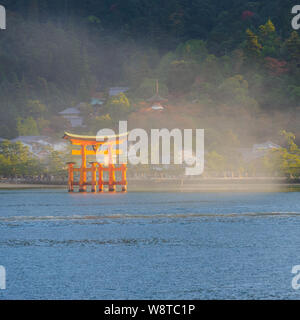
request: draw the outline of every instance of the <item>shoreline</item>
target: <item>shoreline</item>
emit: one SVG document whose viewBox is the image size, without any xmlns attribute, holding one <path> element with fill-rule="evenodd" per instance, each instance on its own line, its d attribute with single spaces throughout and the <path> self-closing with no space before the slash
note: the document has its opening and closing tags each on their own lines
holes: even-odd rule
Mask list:
<svg viewBox="0 0 300 320">
<path fill-rule="evenodd" d="M 60 188 L 64 188 L 68 187 L 64 185 L 57 185 L 33 184 L 27 184 L 23 183 L 19 184 L 9 183 L 0 183 L 0 190 L 9 189 L 55 189 Z"/>
<path fill-rule="evenodd" d="M 300 181 L 291 182 L 284 179 L 203 179 L 191 180 L 169 179 L 155 179 L 151 180 L 128 180 L 128 192 L 280 192 L 291 191 L 300 192 Z M 67 191 L 68 187 L 67 184 L 49 184 L 9 183 L 0 183 L 0 190 L 42 189 L 64 189 Z M 77 192 L 75 188 L 75 193 Z"/>
</svg>

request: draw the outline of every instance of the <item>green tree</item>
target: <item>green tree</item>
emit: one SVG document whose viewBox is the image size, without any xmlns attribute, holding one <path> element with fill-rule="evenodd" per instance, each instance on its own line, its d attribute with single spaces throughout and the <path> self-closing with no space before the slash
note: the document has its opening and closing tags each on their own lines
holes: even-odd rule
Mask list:
<svg viewBox="0 0 300 320">
<path fill-rule="evenodd" d="M 37 160 L 32 155 L 27 148 L 23 144 L 19 142 L 13 143 L 7 140 L 8 141 L 3 141 L 0 145 L 0 175 L 7 177 L 11 177 L 29 175 L 36 174 L 40 172 L 40 166 Z"/>
<path fill-rule="evenodd" d="M 92 135 L 94 135 L 101 129 L 108 128 L 112 128 L 114 124 L 114 123 L 110 115 L 108 114 L 104 114 L 106 115 L 92 117 L 88 120 L 87 124 L 88 130 Z"/>
<path fill-rule="evenodd" d="M 136 91 L 136 95 L 139 97 L 144 98 L 148 98 L 152 97 L 155 93 L 156 83 L 156 79 L 146 78 L 145 78 L 140 85 Z M 159 94 L 164 97 L 168 95 L 168 89 L 167 87 L 164 83 L 160 82 L 159 83 Z"/>
<path fill-rule="evenodd" d="M 208 170 L 211 173 L 215 173 L 219 174 L 224 172 L 226 168 L 226 161 L 224 157 L 215 151 L 210 151 L 212 152 L 208 152 L 205 156 L 205 166 Z"/>
<path fill-rule="evenodd" d="M 200 74 L 206 81 L 215 85 L 219 84 L 223 79 L 223 77 L 221 71 L 221 67 L 220 67 L 218 58 L 214 55 L 213 54 L 209 54 L 201 66 L 200 70 Z"/>
<path fill-rule="evenodd" d="M 167 85 L 171 93 L 172 92 L 181 93 L 186 93 L 190 88 L 194 82 L 196 75 L 197 71 L 195 68 L 195 64 L 191 62 L 183 60 L 176 60 L 171 63 L 169 68 L 168 73 Z"/>
<path fill-rule="evenodd" d="M 277 170 L 278 171 L 283 174 L 289 178 L 294 178 L 300 176 L 300 149 L 295 142 L 296 138 L 292 132 L 288 132 L 283 129 L 280 133 L 285 139 L 287 147 L 283 148 L 275 149 L 270 152 L 266 155 L 265 160 L 268 164 L 272 171 L 273 172 Z"/>
<path fill-rule="evenodd" d="M 218 87 L 217 91 L 217 95 L 220 101 L 224 103 L 228 103 L 233 104 L 237 106 L 249 107 L 252 112 L 258 111 L 258 103 L 253 98 L 249 96 L 248 84 L 247 80 L 244 79 L 242 75 L 236 75 L 236 76 L 225 79 L 222 84 Z"/>
<path fill-rule="evenodd" d="M 88 103 L 80 103 L 79 107 L 80 113 L 85 119 L 87 121 L 88 118 L 91 117 L 92 117 L 94 111 L 92 105 Z"/>
<path fill-rule="evenodd" d="M 22 119 L 20 118 L 17 119 L 17 127 L 18 135 L 21 136 L 35 136 L 39 135 L 39 132 L 38 127 L 36 121 L 31 117 L 30 117 Z"/>
<path fill-rule="evenodd" d="M 28 115 L 34 118 L 37 118 L 43 116 L 46 111 L 46 106 L 38 100 L 28 100 L 26 107 L 26 115 Z"/>
<path fill-rule="evenodd" d="M 291 62 L 299 63 L 300 61 L 300 39 L 299 34 L 295 31 L 293 31 L 290 36 L 285 42 L 284 44 L 287 50 L 289 60 L 293 61 Z"/>
<path fill-rule="evenodd" d="M 265 25 L 261 25 L 259 28 L 259 30 L 261 34 L 262 37 L 266 38 L 270 36 L 271 34 L 275 33 L 276 30 L 274 25 L 270 19 L 266 22 L 266 24 Z"/>
<path fill-rule="evenodd" d="M 269 18 L 265 25 L 261 25 L 259 28 L 260 36 L 260 41 L 262 44 L 262 55 L 265 56 L 278 56 L 280 43 L 279 42 L 277 38 L 275 26 Z"/>
<path fill-rule="evenodd" d="M 46 161 L 46 166 L 45 171 L 49 174 L 53 175 L 57 177 L 62 176 L 62 177 L 66 176 L 66 157 L 65 152 L 57 151 L 56 151 L 51 148 L 49 148 L 49 154 Z"/>
<path fill-rule="evenodd" d="M 246 41 L 244 49 L 245 56 L 249 59 L 252 60 L 257 61 L 258 59 L 261 55 L 262 50 L 262 46 L 259 42 L 258 40 L 258 36 L 253 33 L 250 29 L 247 29 L 246 32 Z"/>
<path fill-rule="evenodd" d="M 121 93 L 117 95 L 110 98 L 108 102 L 106 107 L 107 107 L 108 112 L 111 116 L 114 121 L 117 121 L 127 116 L 131 109 L 130 101 L 129 100 L 124 93 Z"/>
<path fill-rule="evenodd" d="M 206 57 L 207 57 L 208 53 L 205 42 L 203 40 L 199 40 L 193 39 L 194 40 L 189 40 L 183 44 L 179 45 L 176 50 L 176 52 L 182 59 L 187 60 L 192 60 L 198 62 L 203 62 Z"/>
</svg>

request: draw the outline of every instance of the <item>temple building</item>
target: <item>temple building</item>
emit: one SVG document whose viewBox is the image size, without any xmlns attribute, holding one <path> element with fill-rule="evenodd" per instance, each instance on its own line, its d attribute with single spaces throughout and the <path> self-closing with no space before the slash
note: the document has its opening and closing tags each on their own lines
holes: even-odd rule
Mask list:
<svg viewBox="0 0 300 320">
<path fill-rule="evenodd" d="M 150 105 L 151 109 L 154 110 L 160 111 L 164 109 L 164 103 L 168 101 L 168 99 L 164 98 L 159 95 L 159 85 L 158 80 L 156 80 L 155 95 L 150 98 L 146 100 Z"/>
<path fill-rule="evenodd" d="M 79 105 L 76 107 L 70 107 L 58 113 L 61 115 L 61 116 L 70 122 L 72 128 L 79 127 L 83 127 L 83 118 L 79 109 Z"/>
</svg>

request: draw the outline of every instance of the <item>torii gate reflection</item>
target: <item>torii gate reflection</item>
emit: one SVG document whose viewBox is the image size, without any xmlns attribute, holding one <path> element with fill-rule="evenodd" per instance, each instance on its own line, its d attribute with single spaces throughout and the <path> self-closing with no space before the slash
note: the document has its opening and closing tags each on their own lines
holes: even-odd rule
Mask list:
<svg viewBox="0 0 300 320">
<path fill-rule="evenodd" d="M 80 149 L 72 150 L 72 155 L 81 155 L 81 168 L 74 168 L 74 162 L 68 162 L 68 169 L 69 177 L 68 182 L 69 192 L 74 192 L 74 186 L 79 186 L 79 192 L 87 192 L 87 186 L 91 186 L 91 192 L 104 192 L 104 185 L 108 186 L 108 191 L 112 192 L 116 191 L 116 186 L 121 186 L 121 192 L 127 192 L 127 183 L 126 174 L 127 168 L 126 164 L 115 165 L 113 159 L 115 156 L 123 154 L 120 148 L 115 149 L 115 146 L 118 146 L 124 142 L 127 137 L 128 133 L 113 136 L 105 137 L 105 139 L 100 139 L 95 136 L 86 136 L 73 134 L 66 132 L 62 138 L 69 140 L 73 145 L 82 147 Z M 104 155 L 104 161 L 100 163 L 95 161 L 90 163 L 91 167 L 87 167 L 87 156 L 92 155 L 96 156 L 100 154 Z M 80 172 L 80 177 L 79 182 L 74 182 L 74 172 Z M 117 181 L 115 172 L 121 172 L 121 180 Z M 91 180 L 87 182 L 87 172 L 91 172 Z M 108 172 L 108 180 L 104 181 L 104 172 Z M 102 147 L 106 147 L 106 150 L 98 150 Z"/>
</svg>

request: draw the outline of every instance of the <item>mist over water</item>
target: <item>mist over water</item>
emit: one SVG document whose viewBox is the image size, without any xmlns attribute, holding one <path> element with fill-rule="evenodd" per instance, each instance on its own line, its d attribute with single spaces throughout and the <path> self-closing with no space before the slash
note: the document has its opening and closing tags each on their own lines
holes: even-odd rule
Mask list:
<svg viewBox="0 0 300 320">
<path fill-rule="evenodd" d="M 297 192 L 233 193 L 220 192 L 210 193 L 139 193 L 117 194 L 70 194 L 62 190 L 0 191 L 0 261 L 7 269 L 7 289 L 0 292 L 0 299 L 190 299 L 298 299 L 299 293 L 291 288 L 292 266 L 298 264 L 300 259 L 297 254 L 300 243 L 300 200 Z"/>
</svg>

